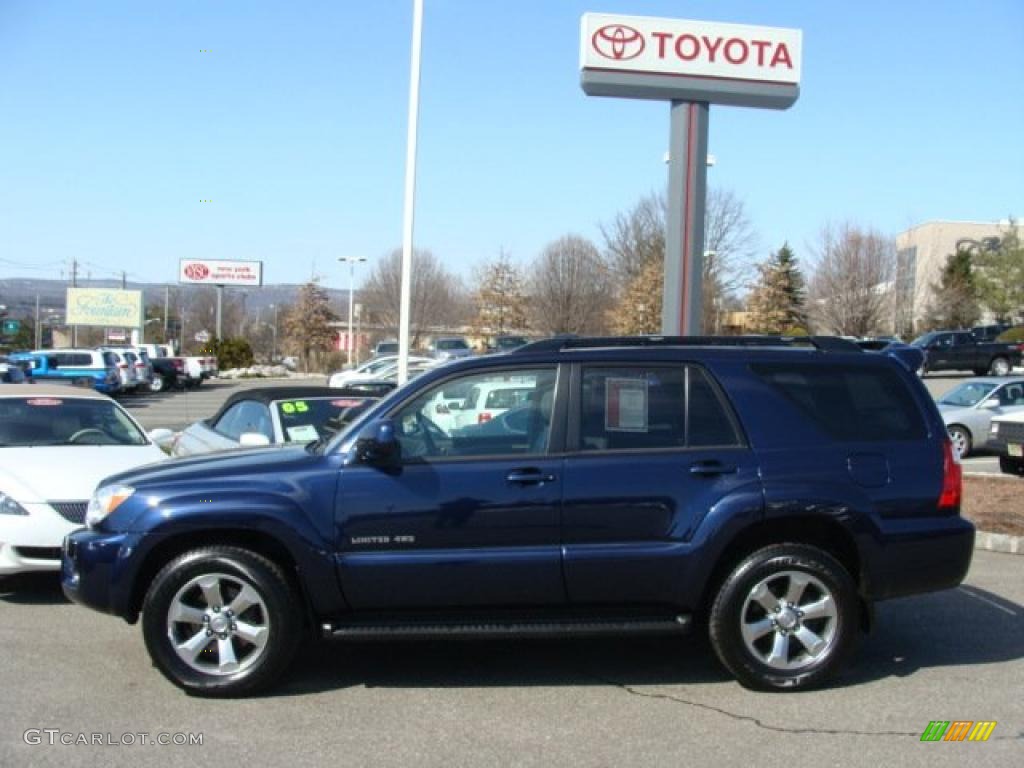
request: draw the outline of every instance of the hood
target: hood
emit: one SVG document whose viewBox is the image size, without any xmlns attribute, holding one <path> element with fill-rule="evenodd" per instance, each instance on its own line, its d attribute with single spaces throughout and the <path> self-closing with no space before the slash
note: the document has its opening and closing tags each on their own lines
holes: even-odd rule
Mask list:
<svg viewBox="0 0 1024 768">
<path fill-rule="evenodd" d="M 64 446 L 12 447 L 0 449 L 0 490 L 13 496 L 17 501 L 27 503 L 53 501 L 79 501 L 89 499 L 98 485 L 110 475 L 164 460 L 167 456 L 155 444 L 138 446 Z"/>
<path fill-rule="evenodd" d="M 949 404 L 937 403 L 938 409 L 944 418 L 952 417 L 955 418 L 961 413 L 969 413 L 975 410 L 973 407 L 967 406 L 969 407 Z"/>
<path fill-rule="evenodd" d="M 280 446 L 239 449 L 195 456 L 170 459 L 158 465 L 153 465 L 130 471 L 108 478 L 112 482 L 124 483 L 136 488 L 141 488 L 180 483 L 194 483 L 198 480 L 257 474 L 264 475 L 291 469 L 300 464 L 316 462 L 323 457 L 305 451 L 304 446 Z"/>
</svg>

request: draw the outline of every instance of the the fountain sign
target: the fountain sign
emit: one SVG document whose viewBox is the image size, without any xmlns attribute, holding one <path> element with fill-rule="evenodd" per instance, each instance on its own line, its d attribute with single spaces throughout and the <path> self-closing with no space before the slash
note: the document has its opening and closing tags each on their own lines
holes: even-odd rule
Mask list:
<svg viewBox="0 0 1024 768">
<path fill-rule="evenodd" d="M 66 323 L 70 325 L 127 328 L 136 328 L 142 325 L 142 292 L 133 290 L 99 289 L 68 288 L 66 299 Z"/>
</svg>

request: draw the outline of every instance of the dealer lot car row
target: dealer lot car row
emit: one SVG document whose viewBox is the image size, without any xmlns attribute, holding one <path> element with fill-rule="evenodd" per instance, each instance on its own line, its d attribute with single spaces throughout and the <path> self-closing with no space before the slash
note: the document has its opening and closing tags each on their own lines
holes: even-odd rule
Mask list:
<svg viewBox="0 0 1024 768">
<path fill-rule="evenodd" d="M 308 635 L 348 638 L 682 632 L 706 627 L 718 658 L 744 685 L 785 691 L 822 683 L 841 670 L 878 600 L 956 586 L 970 564 L 974 527 L 960 516 L 961 468 L 940 414 L 918 377 L 903 364 L 837 339 L 642 339 L 560 339 L 530 344 L 512 353 L 457 361 L 431 370 L 369 407 L 334 438 L 290 447 L 237 451 L 161 463 L 108 477 L 89 502 L 85 527 L 64 541 L 62 584 L 70 599 L 134 623 L 141 617 L 143 640 L 158 669 L 177 686 L 202 695 L 245 695 L 273 684 Z M 472 393 L 501 392 L 488 419 L 472 404 L 474 419 L 457 419 Z"/>
</svg>

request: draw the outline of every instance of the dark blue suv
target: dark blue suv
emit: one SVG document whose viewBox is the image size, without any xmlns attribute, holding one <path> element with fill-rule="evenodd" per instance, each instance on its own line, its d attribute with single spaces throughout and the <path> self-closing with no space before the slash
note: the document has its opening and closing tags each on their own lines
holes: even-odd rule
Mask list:
<svg viewBox="0 0 1024 768">
<path fill-rule="evenodd" d="M 150 655 L 166 677 L 186 690 L 207 695 L 246 694 L 270 683 L 286 668 L 304 636 L 347 638 L 684 632 L 696 624 L 707 627 L 718 658 L 745 686 L 793 690 L 821 682 L 839 669 L 870 622 L 873 601 L 955 586 L 968 572 L 974 528 L 960 516 L 961 472 L 939 413 L 920 381 L 902 365 L 838 339 L 640 338 L 542 340 L 508 354 L 474 358 L 436 368 L 386 398 L 332 440 L 293 448 L 250 450 L 156 465 L 105 479 L 88 506 L 87 526 L 65 541 L 62 579 L 70 599 L 141 624 Z"/>
</svg>

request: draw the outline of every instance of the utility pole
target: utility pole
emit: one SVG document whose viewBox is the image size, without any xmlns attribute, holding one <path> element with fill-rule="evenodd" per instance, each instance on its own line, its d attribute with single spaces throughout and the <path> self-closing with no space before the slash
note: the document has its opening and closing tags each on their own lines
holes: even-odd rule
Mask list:
<svg viewBox="0 0 1024 768">
<path fill-rule="evenodd" d="M 347 361 L 351 365 L 353 359 L 354 341 L 353 327 L 354 297 L 354 271 L 356 263 L 367 261 L 365 257 L 339 257 L 339 262 L 347 262 L 350 267 L 349 294 L 348 309 L 347 340 L 346 348 L 347 356 Z"/>
<path fill-rule="evenodd" d="M 169 286 L 165 284 L 165 301 L 163 325 L 164 333 L 164 343 L 166 344 L 168 340 L 168 325 L 169 303 Z"/>
<path fill-rule="evenodd" d="M 77 289 L 77 284 L 78 264 L 76 259 L 72 257 L 72 266 L 71 273 L 72 287 Z M 77 325 L 72 326 L 72 347 L 77 347 L 78 341 Z M 69 309 L 66 302 L 65 312 L 67 313 Z"/>
<path fill-rule="evenodd" d="M 34 338 L 35 344 L 34 349 L 42 349 L 42 344 L 41 337 L 42 337 L 40 321 L 40 295 L 36 293 L 34 321 Z"/>
</svg>

